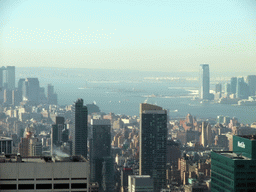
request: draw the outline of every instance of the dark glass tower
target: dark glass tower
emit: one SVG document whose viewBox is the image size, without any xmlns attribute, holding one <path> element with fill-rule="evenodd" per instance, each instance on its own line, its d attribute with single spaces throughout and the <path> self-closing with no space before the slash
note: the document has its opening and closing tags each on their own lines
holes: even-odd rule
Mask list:
<svg viewBox="0 0 256 192">
<path fill-rule="evenodd" d="M 209 99 L 210 83 L 210 82 L 209 65 L 207 64 L 201 64 L 200 67 L 200 80 L 199 78 L 200 83 L 200 87 L 199 92 L 201 100 L 202 99 Z"/>
<path fill-rule="evenodd" d="M 72 143 L 71 152 L 72 155 L 81 155 L 87 158 L 87 134 L 88 136 L 87 127 L 87 107 L 83 105 L 83 100 L 81 99 L 79 99 L 73 104 L 72 109 L 72 114 L 71 119 L 72 117 L 72 123 L 70 128 L 71 134 L 71 139 Z"/>
<path fill-rule="evenodd" d="M 140 144 L 139 165 L 140 163 L 139 174 L 142 175 L 149 175 L 153 178 L 154 182 L 154 191 L 158 192 L 165 187 L 166 183 L 166 156 L 167 134 L 167 111 L 158 106 L 144 103 L 140 105 Z"/>
<path fill-rule="evenodd" d="M 233 135 L 233 151 L 211 151 L 211 191 L 214 192 L 227 191 L 231 191 L 235 192 L 240 191 L 254 192 L 256 188 L 256 135 Z"/>
<path fill-rule="evenodd" d="M 91 120 L 92 130 L 92 137 L 90 141 L 90 160 L 91 166 L 90 164 L 91 172 L 91 181 L 94 182 L 98 182 L 101 186 L 102 180 L 102 172 L 104 159 L 105 157 L 109 157 L 111 154 L 111 125 L 110 120 L 93 119 Z"/>
<path fill-rule="evenodd" d="M 61 117 L 57 116 L 56 119 L 56 124 L 53 124 L 52 127 L 52 144 L 56 145 L 57 146 L 58 144 L 59 146 L 62 141 L 62 133 L 63 131 L 66 127 L 65 123 L 64 125 L 65 120 L 64 117 Z"/>
</svg>

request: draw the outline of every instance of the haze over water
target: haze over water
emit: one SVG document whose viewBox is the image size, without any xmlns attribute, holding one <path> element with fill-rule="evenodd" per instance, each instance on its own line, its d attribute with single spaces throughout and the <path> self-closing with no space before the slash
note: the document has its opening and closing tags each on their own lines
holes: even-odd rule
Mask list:
<svg viewBox="0 0 256 192">
<path fill-rule="evenodd" d="M 193 101 L 193 92 L 198 90 L 198 81 L 194 80 L 198 77 L 198 73 L 178 72 L 180 73 L 156 72 L 129 71 L 113 70 L 72 69 L 54 68 L 17 68 L 17 80 L 22 77 L 38 77 L 40 82 L 40 86 L 46 87 L 49 82 L 53 85 L 58 95 L 58 101 L 60 105 L 71 105 L 78 98 L 82 98 L 87 104 L 95 102 L 100 108 L 105 113 L 113 112 L 117 114 L 135 115 L 139 115 L 139 104 L 145 102 L 159 105 L 169 110 L 169 118 L 184 117 L 189 113 L 199 118 L 215 118 L 219 115 L 233 117 L 237 117 L 241 123 L 247 124 L 256 121 L 256 106 L 244 106 L 217 104 L 200 104 L 199 101 Z M 168 77 L 193 79 L 190 81 L 181 81 L 175 80 L 173 81 L 163 80 Z M 232 74 L 227 73 L 219 76 L 223 83 L 227 81 Z M 212 73 L 213 78 L 212 81 L 212 88 L 213 90 L 219 74 Z M 160 80 L 155 80 L 157 76 Z M 245 72 L 244 75 L 249 74 Z"/>
<path fill-rule="evenodd" d="M 255 65 L 256 56 L 255 51 L 256 2 L 249 0 L 238 1 L 220 0 L 211 1 L 199 0 L 178 0 L 166 1 L 158 0 L 136 1 L 91 0 L 85 1 L 76 0 L 72 1 L 28 0 L 1 0 L 0 5 L 0 57 L 2 66 L 31 67 L 44 67 L 40 69 L 24 70 L 18 73 L 17 78 L 32 77 L 38 77 L 42 87 L 51 82 L 54 86 L 59 96 L 59 104 L 72 104 L 79 96 L 89 103 L 95 101 L 103 111 L 128 114 L 138 114 L 138 104 L 145 101 L 149 95 L 157 97 L 149 97 L 147 102 L 156 103 L 170 110 L 176 110 L 172 116 L 184 116 L 189 112 L 199 117 L 215 117 L 219 115 L 237 116 L 241 122 L 248 123 L 255 121 L 254 114 L 254 107 L 243 107 L 212 105 L 206 107 L 198 106 L 187 98 L 176 98 L 188 94 L 188 90 L 197 88 L 194 82 L 171 85 L 169 81 L 163 82 L 157 81 L 153 82 L 143 81 L 144 77 L 172 76 L 184 77 L 188 76 L 197 77 L 199 64 L 206 63 L 210 65 L 211 83 L 227 81 L 226 77 L 256 74 Z M 54 70 L 49 67 L 58 67 L 63 69 Z M 174 86 L 182 89 L 169 89 Z M 228 75 L 223 74 L 225 71 Z"/>
</svg>

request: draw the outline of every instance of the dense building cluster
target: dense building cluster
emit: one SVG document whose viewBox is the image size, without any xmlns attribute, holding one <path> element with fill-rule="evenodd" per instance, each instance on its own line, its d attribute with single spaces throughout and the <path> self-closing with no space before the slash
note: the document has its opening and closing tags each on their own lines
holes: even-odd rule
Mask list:
<svg viewBox="0 0 256 192">
<path fill-rule="evenodd" d="M 139 116 L 117 115 L 113 113 L 107 114 L 101 111 L 96 104 L 84 104 L 83 99 L 77 99 L 73 105 L 63 106 L 57 105 L 57 98 L 52 85 L 48 85 L 48 91 L 47 98 L 43 99 L 43 95 L 37 78 L 27 78 L 19 80 L 17 92 L 21 91 L 22 99 L 17 105 L 4 103 L 0 115 L 0 191 L 7 191 L 33 190 L 42 191 L 57 191 L 130 192 L 145 191 L 149 192 L 180 191 L 188 192 L 197 191 L 251 191 L 255 186 L 255 156 L 254 152 L 255 142 L 256 124 L 240 124 L 237 118 L 220 115 L 213 119 L 200 119 L 189 113 L 185 118 L 170 118 L 167 110 L 154 104 L 143 103 L 138 106 Z M 202 65 L 204 79 L 208 78 L 209 65 Z M 205 99 L 209 89 L 204 87 L 201 91 L 202 99 Z M 5 90 L 10 89 L 12 81 L 7 78 Z M 217 85 L 215 91 L 221 91 L 221 85 Z M 202 86 L 208 85 L 208 80 L 206 82 Z M 8 72 L 9 68 L 2 68 Z M 244 177 L 241 173 L 249 175 Z"/>
<path fill-rule="evenodd" d="M 202 99 L 202 102 L 213 100 L 217 103 L 226 104 L 235 104 L 247 106 L 255 106 L 256 104 L 256 75 L 248 75 L 246 78 L 242 77 L 232 77 L 229 82 L 219 82 L 215 84 L 215 88 L 213 92 L 210 92 L 210 83 L 211 85 L 210 78 L 209 65 L 207 64 L 204 64 L 200 65 L 200 72 L 199 81 L 200 85 L 199 92 L 199 98 Z M 224 83 L 224 87 L 223 89 L 223 85 Z"/>
</svg>

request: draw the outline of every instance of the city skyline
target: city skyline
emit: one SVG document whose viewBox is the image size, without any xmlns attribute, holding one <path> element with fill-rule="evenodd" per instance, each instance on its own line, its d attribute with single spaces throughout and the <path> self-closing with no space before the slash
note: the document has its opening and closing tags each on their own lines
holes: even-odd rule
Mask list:
<svg viewBox="0 0 256 192">
<path fill-rule="evenodd" d="M 256 110 L 255 75 L 249 75 L 245 78 L 241 77 L 230 78 L 223 92 L 221 83 L 214 81 L 215 91 L 210 93 L 212 101 L 201 100 L 198 96 L 192 98 L 187 91 L 187 96 L 170 97 L 176 90 L 185 88 L 185 84 L 192 82 L 178 82 L 176 78 L 171 84 L 170 78 L 166 83 L 153 80 L 138 82 L 104 81 L 103 87 L 93 86 L 91 82 L 83 88 L 76 88 L 78 82 L 74 81 L 75 86 L 66 90 L 74 95 L 74 90 L 86 99 L 77 99 L 73 105 L 58 105 L 53 85 L 48 83 L 46 97 L 44 88 L 39 86 L 39 78 L 21 78 L 18 82 L 18 88 L 12 91 L 12 103 L 9 102 L 8 83 L 14 82 L 14 76 L 6 79 L 0 122 L 1 176 L 0 190 L 17 191 L 35 189 L 50 189 L 55 192 L 60 189 L 72 191 L 82 190 L 102 192 L 126 192 L 142 190 L 158 192 L 176 189 L 180 191 L 192 191 L 197 189 L 206 191 L 217 190 L 226 183 L 230 188 L 241 187 L 245 190 L 256 186 L 251 168 L 255 169 L 255 154 L 249 153 L 254 145 L 254 140 L 250 145 L 251 139 L 255 140 L 255 112 L 250 110 Z M 234 181 L 219 179 L 226 176 L 226 167 L 238 169 L 242 168 L 253 177 L 242 177 L 248 181 L 242 185 L 228 185 Z M 103 104 L 105 91 L 109 92 L 105 96 L 113 101 L 108 102 L 112 112 L 106 113 L 95 104 L 86 104 L 90 96 L 95 99 L 95 92 Z M 150 104 L 143 100 L 144 91 L 149 85 L 150 89 L 146 91 L 155 91 L 156 95 L 150 95 L 159 100 L 158 104 Z M 209 65 L 205 64 L 200 66 L 204 68 L 202 83 L 207 87 L 206 95 L 209 94 Z M 218 116 L 210 114 L 209 118 L 197 114 L 197 108 L 203 115 L 215 108 Z M 25 99 L 21 102 L 15 102 L 15 98 L 20 99 L 20 94 L 16 95 L 24 87 Z M 129 111 L 133 108 L 137 110 L 140 105 L 139 114 L 129 115 Z M 115 107 L 124 109 L 125 113 L 119 114 L 114 111 Z M 253 122 L 246 121 L 246 119 L 249 115 L 253 115 Z M 78 170 L 73 165 L 78 163 L 84 168 Z M 236 165 L 237 159 L 244 161 L 244 165 Z M 47 171 L 50 166 L 58 166 L 56 170 Z M 114 83 L 122 87 L 114 92 Z M 237 111 L 238 116 L 230 115 L 229 111 Z M 225 163 L 228 159 L 233 162 L 235 166 Z M 235 93 L 231 92 L 231 83 L 236 89 Z M 179 110 L 169 110 L 172 106 L 179 107 Z M 176 80 L 177 87 L 169 88 Z M 183 109 L 187 115 L 177 114 Z M 123 89 L 125 84 L 127 89 L 131 85 L 133 90 Z M 118 98 L 119 102 L 114 102 L 114 95 Z M 37 92 L 41 99 L 32 94 Z M 222 107 L 227 110 L 221 115 Z M 66 91 L 64 95 L 71 102 Z M 236 103 L 236 105 L 224 105 L 230 103 Z M 139 89 L 133 87 L 138 83 Z M 170 95 L 164 98 L 161 94 Z M 109 83 L 111 89 L 106 89 Z M 81 78 L 78 74 L 75 79 Z M 14 69 L 11 74 L 16 74 Z M 121 103 L 126 103 L 124 108 Z M 60 161 L 65 166 L 60 166 Z M 135 103 L 141 101 L 139 105 Z M 245 151 L 240 151 L 241 147 Z"/>
<path fill-rule="evenodd" d="M 57 2 L 43 1 L 21 1 L 12 0 L 0 2 L 1 11 L 0 18 L 0 53 L 4 65 L 53 67 L 70 67 L 71 62 L 73 68 L 86 68 L 119 69 L 123 70 L 130 69 L 157 71 L 197 71 L 196 66 L 200 63 L 210 63 L 212 71 L 227 71 L 231 69 L 236 72 L 245 70 L 244 65 L 248 71 L 254 71 L 253 62 L 255 58 L 253 49 L 255 45 L 255 13 L 252 8 L 256 6 L 255 2 L 249 1 L 238 2 L 222 1 L 207 2 L 203 1 L 173 1 L 169 2 L 150 0 L 151 1 L 116 2 L 111 0 L 107 2 L 97 1 L 90 1 L 84 2 L 76 0 L 71 3 L 67 1 Z"/>
<path fill-rule="evenodd" d="M 149 175 L 153 178 L 154 186 L 154 192 L 160 192 L 160 189 L 165 187 L 166 180 L 165 175 L 166 177 L 166 154 L 167 130 L 167 110 L 165 110 L 161 107 L 154 105 L 143 103 L 140 106 L 140 136 L 139 134 L 140 139 L 139 160 L 139 175 Z"/>
</svg>

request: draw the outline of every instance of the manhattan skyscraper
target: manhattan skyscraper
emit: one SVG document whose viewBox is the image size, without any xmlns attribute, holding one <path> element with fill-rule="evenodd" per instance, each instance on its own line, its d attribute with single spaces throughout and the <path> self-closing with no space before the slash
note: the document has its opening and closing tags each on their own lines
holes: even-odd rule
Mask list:
<svg viewBox="0 0 256 192">
<path fill-rule="evenodd" d="M 91 177 L 91 181 L 94 182 L 98 182 L 101 189 L 102 181 L 102 174 L 103 170 L 104 158 L 111 156 L 111 124 L 110 120 L 104 119 L 93 119 L 91 120 L 92 132 L 92 137 L 90 141 L 90 161 Z"/>
<path fill-rule="evenodd" d="M 201 64 L 200 67 L 200 74 L 199 81 L 200 85 L 199 92 L 199 97 L 202 99 L 209 99 L 210 93 L 209 95 L 210 87 L 210 82 L 209 65 L 207 64 Z"/>
<path fill-rule="evenodd" d="M 144 103 L 140 105 L 140 144 L 139 163 L 140 167 L 139 168 L 139 175 L 150 175 L 154 180 L 154 191 L 158 192 L 165 187 L 166 183 L 166 155 L 167 133 L 167 111 L 158 106 Z"/>
<path fill-rule="evenodd" d="M 87 137 L 88 133 L 87 128 L 87 117 L 88 113 L 87 111 L 87 107 L 83 105 L 83 99 L 79 99 L 73 104 L 72 109 L 72 113 L 71 117 L 72 123 L 70 129 L 71 135 L 72 147 L 71 154 L 74 155 L 81 155 L 87 158 Z"/>
</svg>

